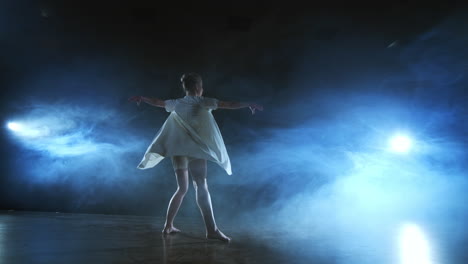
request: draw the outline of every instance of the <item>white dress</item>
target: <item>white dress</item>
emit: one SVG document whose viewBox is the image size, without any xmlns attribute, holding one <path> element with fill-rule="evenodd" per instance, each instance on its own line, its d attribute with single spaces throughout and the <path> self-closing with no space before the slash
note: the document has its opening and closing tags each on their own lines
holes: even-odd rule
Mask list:
<svg viewBox="0 0 468 264">
<path fill-rule="evenodd" d="M 147 169 L 153 167 L 166 157 L 177 156 L 186 156 L 213 161 L 219 165 L 230 175 L 232 174 L 230 160 L 228 155 L 218 126 L 211 112 L 213 110 L 217 109 L 218 103 L 217 99 L 198 96 L 187 96 L 178 99 L 165 101 L 165 107 L 167 112 L 171 113 L 151 143 L 137 168 L 142 169 Z"/>
</svg>

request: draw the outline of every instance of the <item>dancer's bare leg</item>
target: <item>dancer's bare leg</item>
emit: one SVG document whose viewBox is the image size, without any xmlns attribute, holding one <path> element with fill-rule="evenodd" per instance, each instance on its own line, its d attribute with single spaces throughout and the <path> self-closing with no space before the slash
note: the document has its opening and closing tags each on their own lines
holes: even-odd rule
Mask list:
<svg viewBox="0 0 468 264">
<path fill-rule="evenodd" d="M 199 159 L 193 160 L 189 163 L 189 168 L 194 182 L 194 186 L 196 193 L 196 200 L 199 207 L 205 223 L 206 229 L 206 237 L 209 238 L 218 239 L 224 241 L 229 242 L 231 239 L 222 233 L 218 228 L 216 224 L 213 212 L 210 194 L 208 188 L 206 177 L 207 169 L 206 160 Z"/>
<path fill-rule="evenodd" d="M 177 180 L 178 187 L 176 191 L 170 200 L 167 212 L 165 225 L 163 230 L 163 234 L 167 234 L 171 233 L 180 232 L 180 230 L 174 227 L 173 222 L 188 189 L 188 169 L 176 169 L 175 172 Z"/>
</svg>

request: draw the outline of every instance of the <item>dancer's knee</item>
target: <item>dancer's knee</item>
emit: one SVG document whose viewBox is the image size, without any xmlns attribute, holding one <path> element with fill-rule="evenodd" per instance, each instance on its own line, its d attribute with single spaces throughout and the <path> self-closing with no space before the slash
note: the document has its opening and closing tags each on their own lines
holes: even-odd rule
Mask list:
<svg viewBox="0 0 468 264">
<path fill-rule="evenodd" d="M 185 196 L 188 190 L 188 185 L 183 185 L 185 186 L 179 186 L 176 191 L 176 193 L 182 196 Z"/>
<path fill-rule="evenodd" d="M 179 169 L 175 170 L 175 172 L 176 174 L 178 187 L 177 192 L 181 194 L 185 194 L 188 190 L 188 184 L 189 186 L 188 177 L 188 173 L 187 169 Z"/>
<path fill-rule="evenodd" d="M 207 190 L 208 188 L 206 180 L 206 178 L 194 178 L 193 181 L 193 185 L 196 190 L 205 190 L 205 189 Z"/>
</svg>

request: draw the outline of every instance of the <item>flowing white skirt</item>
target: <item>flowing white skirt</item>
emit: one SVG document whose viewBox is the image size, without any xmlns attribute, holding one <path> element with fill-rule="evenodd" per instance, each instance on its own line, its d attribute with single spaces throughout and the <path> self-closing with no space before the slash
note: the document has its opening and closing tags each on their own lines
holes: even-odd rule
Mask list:
<svg viewBox="0 0 468 264">
<path fill-rule="evenodd" d="M 210 114 L 202 129 L 195 129 L 186 122 L 173 110 L 155 137 L 145 153 L 143 158 L 137 168 L 142 169 L 147 169 L 155 166 L 166 157 L 177 156 L 187 156 L 209 160 L 218 164 L 230 175 L 232 174 L 230 160 L 228 155 L 219 129 L 213 116 Z"/>
</svg>

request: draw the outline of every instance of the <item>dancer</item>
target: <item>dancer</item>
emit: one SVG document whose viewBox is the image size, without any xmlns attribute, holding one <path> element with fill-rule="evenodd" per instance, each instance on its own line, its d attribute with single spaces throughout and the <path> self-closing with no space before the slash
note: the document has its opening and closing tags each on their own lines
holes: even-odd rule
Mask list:
<svg viewBox="0 0 468 264">
<path fill-rule="evenodd" d="M 168 206 L 165 225 L 162 231 L 164 235 L 181 231 L 174 227 L 173 222 L 188 189 L 188 177 L 190 172 L 196 193 L 196 201 L 204 220 L 206 228 L 206 237 L 229 242 L 231 239 L 220 231 L 216 225 L 206 178 L 207 170 L 207 160 L 217 163 L 230 175 L 232 174 L 230 161 L 219 129 L 211 111 L 218 109 L 232 109 L 249 108 L 254 115 L 256 110 L 263 110 L 262 106 L 254 103 L 228 102 L 202 96 L 203 92 L 202 78 L 197 73 L 186 73 L 181 78 L 182 86 L 185 92 L 185 97 L 173 100 L 164 100 L 139 96 L 134 96 L 128 99 L 138 105 L 142 102 L 158 107 L 162 107 L 171 113 L 148 148 L 142 160 L 138 166 L 139 169 L 147 169 L 153 167 L 166 157 L 171 157 L 177 181 L 178 187 L 171 199 Z"/>
</svg>

